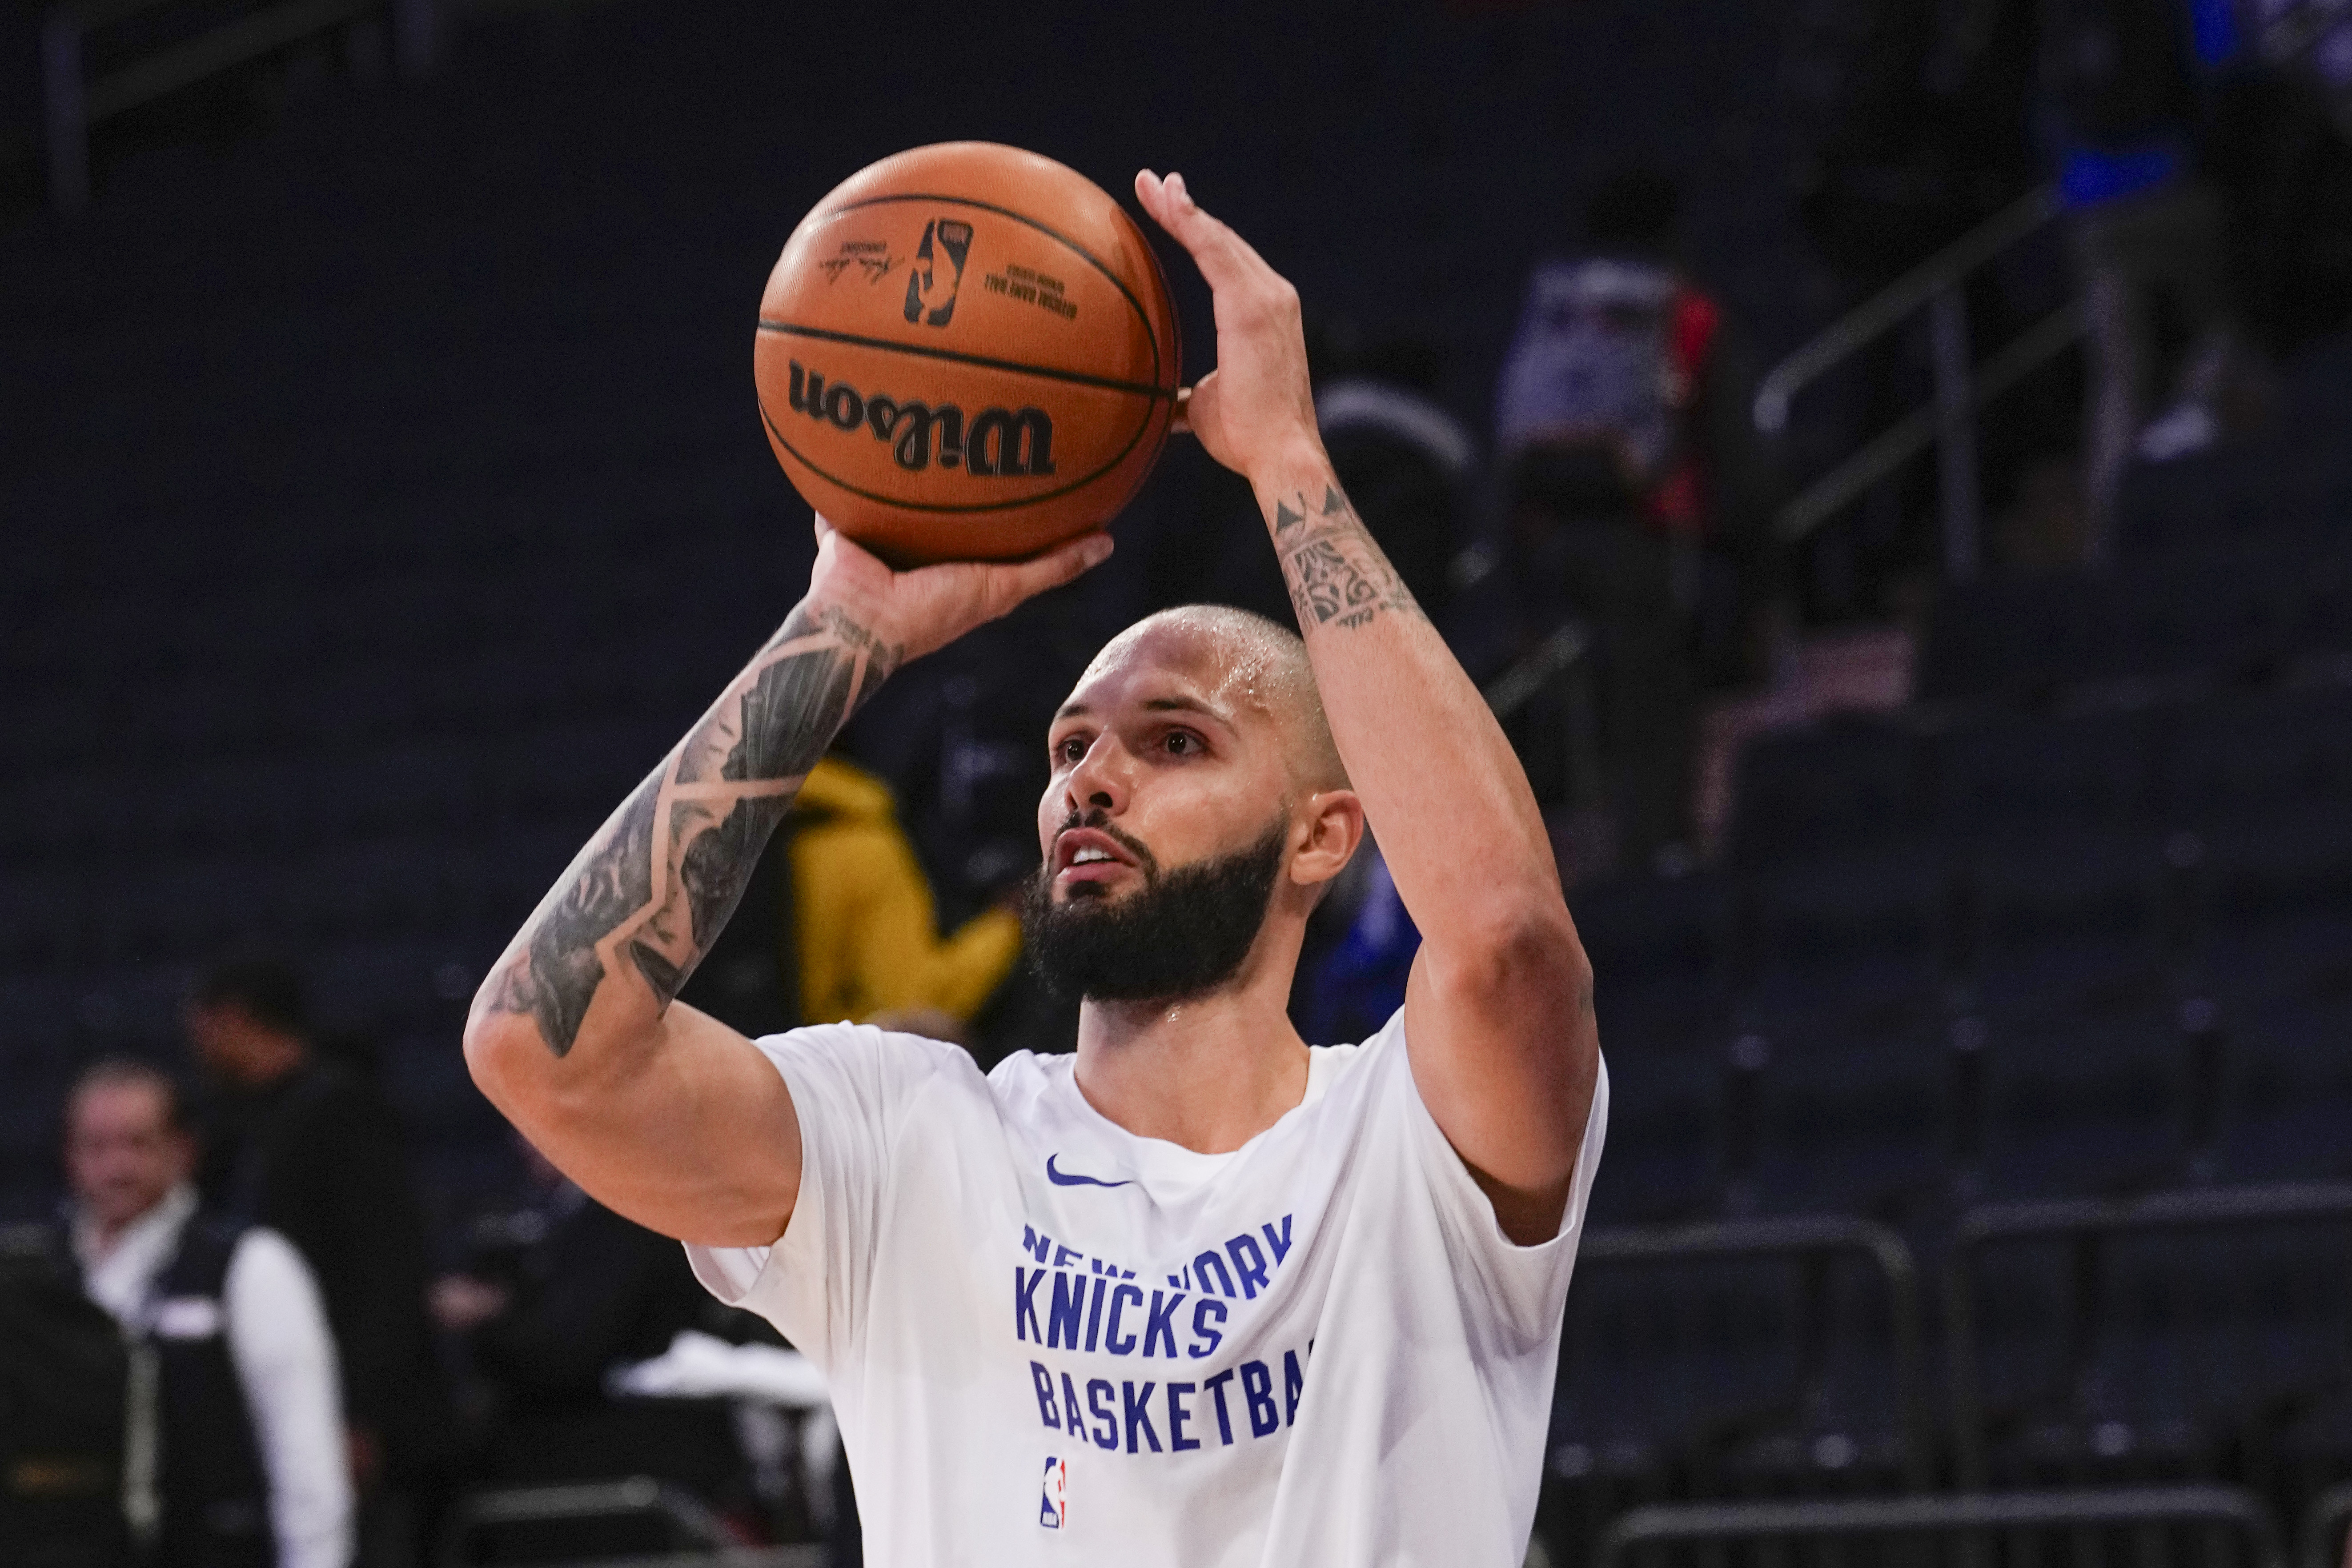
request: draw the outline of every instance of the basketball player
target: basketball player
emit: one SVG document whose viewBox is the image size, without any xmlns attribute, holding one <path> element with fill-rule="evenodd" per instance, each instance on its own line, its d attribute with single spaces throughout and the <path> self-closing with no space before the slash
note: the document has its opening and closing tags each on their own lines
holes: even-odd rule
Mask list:
<svg viewBox="0 0 2352 1568">
<path fill-rule="evenodd" d="M 947 564 L 897 574 L 824 525 L 808 596 L 709 712 L 596 836 L 520 931 L 476 1000 L 466 1044 L 476 1081 L 534 1142 L 600 1201 L 686 1243 L 706 1286 L 767 1316 L 828 1375 L 876 1564 L 1517 1564 L 1531 1526 L 1566 1289 L 1606 1110 L 1590 980 L 1535 801 L 1502 732 L 1339 492 L 1316 433 L 1296 291 L 1183 187 L 1142 174 L 1141 203 L 1192 255 L 1213 291 L 1220 366 L 1191 393 L 1189 426 L 1212 456 L 1254 483 L 1306 637 L 1230 609 L 1176 609 L 1140 622 L 1099 653 L 1053 723 L 1027 935 L 1043 976 L 1083 998 L 1076 1056 L 1013 1056 L 984 1079 L 961 1049 L 842 1024 L 750 1042 L 671 999 L 729 915 L 772 826 L 837 729 L 897 667 L 1101 561 L 1111 546 L 1097 535 L 1024 564 Z M 1423 942 L 1401 1015 L 1362 1045 L 1309 1049 L 1285 1013 L 1306 920 L 1370 821 Z"/>
</svg>

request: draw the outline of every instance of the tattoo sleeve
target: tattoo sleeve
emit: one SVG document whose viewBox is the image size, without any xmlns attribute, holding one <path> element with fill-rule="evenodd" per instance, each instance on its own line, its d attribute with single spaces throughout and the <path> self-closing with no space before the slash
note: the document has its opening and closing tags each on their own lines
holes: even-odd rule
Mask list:
<svg viewBox="0 0 2352 1568">
<path fill-rule="evenodd" d="M 598 831 L 530 918 L 487 994 L 493 1010 L 532 1016 L 550 1048 L 560 1058 L 571 1051 L 599 986 L 631 968 L 666 1009 L 737 906 L 769 837 L 835 732 L 902 660 L 903 649 L 883 643 L 838 608 L 801 605 L 678 745 Z"/>
<path fill-rule="evenodd" d="M 1381 614 L 1392 612 L 1422 618 L 1423 612 L 1336 484 L 1326 482 L 1321 502 L 1313 504 L 1303 491 L 1275 501 L 1274 542 L 1302 632 L 1310 633 L 1324 626 L 1350 630 L 1369 625 Z"/>
</svg>

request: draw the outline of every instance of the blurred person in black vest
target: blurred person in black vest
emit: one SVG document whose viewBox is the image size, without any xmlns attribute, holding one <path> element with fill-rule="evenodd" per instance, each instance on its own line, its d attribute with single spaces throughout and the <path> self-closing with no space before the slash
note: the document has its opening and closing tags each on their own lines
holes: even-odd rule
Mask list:
<svg viewBox="0 0 2352 1568">
<path fill-rule="evenodd" d="M 1685 274 L 1676 258 L 1681 193 L 1671 178 L 1633 170 L 1607 180 L 1588 205 L 1582 253 L 1537 267 L 1496 394 L 1496 447 L 1505 478 L 1505 536 L 1498 546 L 1517 636 L 1523 647 L 1572 617 L 1592 630 L 1600 675 L 1599 718 L 1606 802 L 1618 838 L 1616 857 L 1639 863 L 1680 856 L 1690 838 L 1690 803 L 1699 697 L 1712 672 L 1737 675 L 1749 660 L 1753 612 L 1769 597 L 1769 463 L 1748 416 L 1756 376 L 1722 304 Z"/>
<path fill-rule="evenodd" d="M 216 1089 L 200 1184 L 207 1200 L 238 1220 L 267 1226 L 291 1240 L 317 1277 L 341 1357 L 350 1463 L 362 1500 L 362 1556 L 398 1554 L 397 1540 L 413 1531 L 429 1531 L 437 1469 L 447 1440 L 448 1406 L 425 1309 L 427 1262 L 424 1226 L 394 1117 L 373 1084 L 315 1049 L 303 985 L 289 966 L 272 956 L 247 956 L 222 963 L 201 977 L 184 1016 L 192 1047 Z"/>
<path fill-rule="evenodd" d="M 435 1321 L 461 1339 L 478 1387 L 483 1478 L 506 1484 L 604 1479 L 645 1473 L 686 1482 L 708 1496 L 719 1488 L 736 1458 L 730 1426 L 686 1402 L 609 1398 L 605 1380 L 614 1367 L 663 1355 L 679 1331 L 706 1324 L 709 1306 L 677 1243 L 625 1220 L 587 1196 L 519 1136 L 527 1180 L 523 1203 L 478 1227 L 467 1269 L 434 1279 L 429 1298 Z"/>
<path fill-rule="evenodd" d="M 352 1507 L 333 1343 L 312 1274 L 282 1236 L 204 1207 L 192 1183 L 196 1150 L 173 1079 L 152 1065 L 110 1058 L 86 1070 L 72 1088 L 66 1110 L 65 1162 L 71 1193 L 65 1239 L 88 1294 L 119 1322 L 133 1356 L 123 1460 L 125 1514 L 142 1560 L 167 1568 L 343 1568 L 352 1552 Z"/>
</svg>

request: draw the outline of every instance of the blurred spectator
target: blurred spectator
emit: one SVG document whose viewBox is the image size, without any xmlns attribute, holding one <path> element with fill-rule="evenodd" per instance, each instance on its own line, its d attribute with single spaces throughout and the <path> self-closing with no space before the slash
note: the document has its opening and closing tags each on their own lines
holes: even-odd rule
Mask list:
<svg viewBox="0 0 2352 1568">
<path fill-rule="evenodd" d="M 112 1058 L 84 1072 L 68 1100 L 65 1152 L 70 1191 L 70 1245 L 89 1296 L 115 1318 L 154 1373 L 150 1396 L 140 1398 L 145 1377 L 132 1376 L 124 1495 L 132 1530 L 151 1562 L 172 1568 L 343 1568 L 352 1552 L 352 1496 L 344 1454 L 335 1352 L 318 1289 L 298 1253 L 277 1233 L 204 1208 L 192 1182 L 196 1149 L 173 1081 L 154 1067 Z M 153 1458 L 142 1466 L 137 1456 L 152 1443 Z"/>
<path fill-rule="evenodd" d="M 1599 716 L 1606 795 L 1623 855 L 1644 861 L 1686 843 L 1697 703 L 1711 666 L 1730 676 L 1748 663 L 1751 611 L 1769 596 L 1767 463 L 1748 416 L 1754 377 L 1718 303 L 1683 274 L 1674 258 L 1681 196 L 1671 180 L 1631 173 L 1606 182 L 1587 208 L 1588 253 L 1537 268 L 1497 394 L 1497 448 L 1505 467 L 1510 574 L 1524 643 L 1571 616 L 1596 632 L 1601 688 Z"/>
<path fill-rule="evenodd" d="M 943 939 L 938 931 L 932 890 L 883 781 L 835 752 L 813 769 L 730 923 L 683 993 L 681 998 L 756 1036 L 814 1022 L 874 1020 L 965 1044 L 967 1024 L 1013 967 L 1020 951 L 1019 918 L 1007 907 L 986 908 Z"/>
<path fill-rule="evenodd" d="M 2199 71 L 2222 66 L 2237 50 L 2230 0 L 2052 0 L 2044 15 L 2043 101 L 2084 285 L 2091 345 L 2092 383 L 2085 402 L 2084 483 L 2095 551 L 2101 551 L 2120 476 L 2137 450 L 2159 460 L 2203 448 L 2221 434 L 2220 406 L 2242 354 L 2229 282 L 2224 204 L 2200 170 Z M 2151 423 L 2158 399 L 2178 392 L 2178 404 Z"/>
<path fill-rule="evenodd" d="M 1344 892 L 1354 892 L 1344 912 L 1346 923 L 1335 940 L 1326 943 L 1301 973 L 1303 993 L 1294 1014 L 1302 1035 L 1312 1043 L 1352 1043 L 1370 1037 L 1403 1004 L 1406 983 L 1422 938 L 1396 889 L 1376 842 L 1367 837 L 1348 874 L 1349 888 L 1334 890 L 1332 903 Z"/>
<path fill-rule="evenodd" d="M 1440 369 L 1437 354 L 1423 344 L 1397 341 L 1358 353 L 1337 355 L 1315 397 L 1318 424 L 1333 465 L 1355 509 L 1421 605 L 1433 617 L 1444 617 L 1449 595 L 1448 570 L 1458 549 L 1478 454 L 1468 432 L 1433 396 Z"/>
<path fill-rule="evenodd" d="M 303 987 L 292 970 L 273 958 L 253 957 L 223 963 L 200 979 L 184 1016 L 194 1051 L 218 1089 L 201 1183 L 207 1199 L 238 1221 L 268 1226 L 291 1241 L 316 1275 L 340 1352 L 352 1464 L 364 1501 L 383 1493 L 362 1533 L 374 1541 L 408 1528 L 428 1528 L 433 1479 L 447 1436 L 446 1403 L 425 1312 L 426 1255 L 422 1220 L 392 1114 L 371 1084 L 314 1050 Z"/>
<path fill-rule="evenodd" d="M 614 1400 L 606 1394 L 605 1377 L 616 1365 L 659 1357 L 680 1331 L 700 1322 L 709 1298 L 697 1286 L 679 1247 L 596 1204 L 522 1140 L 517 1141 L 527 1168 L 527 1201 L 487 1229 L 467 1270 L 436 1279 L 429 1289 L 433 1317 L 444 1330 L 461 1337 L 484 1398 L 483 1479 L 506 1483 L 599 1479 L 646 1473 L 678 1479 L 713 1496 L 735 1462 L 730 1427 L 705 1409 L 667 1401 Z"/>
<path fill-rule="evenodd" d="M 1009 907 L 985 909 L 944 938 L 937 931 L 933 894 L 896 814 L 890 790 L 881 780 L 836 754 L 824 759 L 811 773 L 795 804 L 792 864 L 797 905 L 794 931 L 803 1021 L 866 1019 L 880 1012 L 919 1009 L 944 1015 L 961 1026 L 978 1011 L 1013 967 L 1020 952 L 1020 920 Z"/>
</svg>

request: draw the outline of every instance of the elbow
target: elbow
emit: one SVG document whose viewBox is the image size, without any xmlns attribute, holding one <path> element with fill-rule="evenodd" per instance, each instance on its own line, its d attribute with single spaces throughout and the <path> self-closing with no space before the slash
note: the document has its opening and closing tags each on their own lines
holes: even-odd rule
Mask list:
<svg viewBox="0 0 2352 1568">
<path fill-rule="evenodd" d="M 531 1016 L 510 1012 L 493 1004 L 488 991 L 502 981 L 495 973 L 477 997 L 463 1030 L 462 1047 L 468 1073 L 477 1089 L 511 1121 L 528 1097 L 535 1056 L 545 1058 L 549 1055 Z"/>
</svg>

